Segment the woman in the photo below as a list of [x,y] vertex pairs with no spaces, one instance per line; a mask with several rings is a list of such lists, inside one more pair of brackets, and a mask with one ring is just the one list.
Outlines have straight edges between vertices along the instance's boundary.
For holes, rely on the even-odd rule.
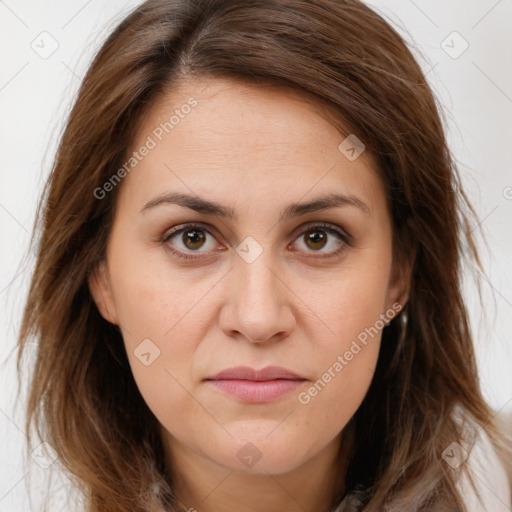
[[[39,436],[50,444],[84,496],[87,511],[222,510],[269,511],[468,511],[475,476],[469,463],[474,447],[489,439],[503,454],[507,449],[492,411],[481,395],[468,320],[460,289],[460,260],[465,246],[478,262],[469,227],[471,210],[463,194],[431,89],[404,41],[381,17],[357,0],[254,0],[149,0],[136,9],[112,33],[90,66],[68,121],[40,208],[42,235],[20,336],[19,362],[31,334],[38,337],[38,351],[30,391],[27,424],[34,422]],[[490,444],[495,467],[501,466]]]

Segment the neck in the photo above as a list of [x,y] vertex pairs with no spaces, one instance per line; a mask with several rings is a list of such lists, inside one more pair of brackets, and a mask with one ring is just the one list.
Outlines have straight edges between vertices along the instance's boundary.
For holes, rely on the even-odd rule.
[[347,439],[339,435],[307,462],[287,473],[273,474],[242,473],[219,465],[213,461],[193,452],[166,433],[164,440],[167,464],[170,469],[174,492],[184,511],[213,512],[230,512],[235,509],[239,512],[302,512],[306,510],[314,512],[325,512],[329,510],[334,500],[345,492],[346,463],[348,459]]

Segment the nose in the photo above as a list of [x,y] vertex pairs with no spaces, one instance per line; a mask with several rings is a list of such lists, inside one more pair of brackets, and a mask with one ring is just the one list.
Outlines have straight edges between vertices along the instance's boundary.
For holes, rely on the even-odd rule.
[[285,283],[279,266],[272,264],[271,258],[264,252],[254,261],[249,263],[240,257],[235,258],[233,271],[229,273],[229,279],[226,292],[228,298],[222,310],[220,317],[220,328],[229,336],[248,340],[255,343],[261,343],[281,340],[289,336],[295,326],[295,319],[291,308],[290,299],[294,295]]

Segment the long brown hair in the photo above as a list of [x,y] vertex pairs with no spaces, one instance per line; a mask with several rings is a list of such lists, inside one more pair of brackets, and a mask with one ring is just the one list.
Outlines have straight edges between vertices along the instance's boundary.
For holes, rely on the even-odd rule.
[[467,313],[461,294],[461,259],[464,255],[479,261],[470,230],[472,210],[466,198],[444,134],[441,110],[420,68],[403,39],[381,16],[357,0],[148,0],[128,15],[115,29],[98,52],[85,77],[63,133],[51,173],[40,200],[33,236],[40,227],[38,253],[19,336],[18,369],[31,337],[38,343],[29,389],[27,433],[33,423],[38,436],[50,444],[84,496],[88,512],[127,512],[156,510],[158,506],[179,510],[164,463],[157,421],[141,397],[131,373],[120,330],[103,319],[92,300],[87,281],[93,269],[104,257],[120,184],[100,200],[94,192],[103,186],[125,162],[141,119],[157,97],[182,78],[217,77],[287,87],[311,96],[338,127],[348,126],[374,156],[388,196],[393,226],[393,247],[396,266],[407,257],[414,259],[407,313],[409,321],[402,333],[399,317],[384,329],[376,372],[366,398],[350,422],[355,438],[345,483],[357,511],[465,511],[456,481],[467,469],[467,463],[454,470],[443,461],[442,453],[451,443],[460,441],[468,450],[482,428],[499,444],[499,431],[480,389]]

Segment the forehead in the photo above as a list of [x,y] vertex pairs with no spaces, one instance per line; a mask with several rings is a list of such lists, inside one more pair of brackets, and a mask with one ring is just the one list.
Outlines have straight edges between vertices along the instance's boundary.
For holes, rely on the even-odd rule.
[[168,129],[162,135],[170,144],[184,142],[188,144],[179,147],[197,149],[202,145],[212,146],[218,143],[232,151],[258,149],[259,153],[268,146],[277,150],[293,147],[296,153],[332,152],[337,149],[340,137],[349,135],[352,131],[346,126],[343,134],[326,119],[330,109],[307,93],[281,86],[255,84],[224,79],[188,79],[180,82],[172,89],[158,96],[143,118],[138,134],[139,140],[162,125]]
[[337,188],[340,192],[366,194],[371,204],[382,191],[373,157],[368,151],[363,151],[357,159],[351,161],[339,147],[351,132],[348,127],[343,133],[326,119],[326,107],[309,96],[288,88],[253,84],[221,79],[208,80],[195,79],[185,81],[158,97],[142,118],[131,152],[150,145],[152,150],[146,152],[122,184],[141,193],[154,194],[166,189],[189,188],[188,192],[219,197],[231,192],[238,197],[245,193],[253,195],[263,194],[277,198],[290,194],[296,197],[312,192],[325,192]]

